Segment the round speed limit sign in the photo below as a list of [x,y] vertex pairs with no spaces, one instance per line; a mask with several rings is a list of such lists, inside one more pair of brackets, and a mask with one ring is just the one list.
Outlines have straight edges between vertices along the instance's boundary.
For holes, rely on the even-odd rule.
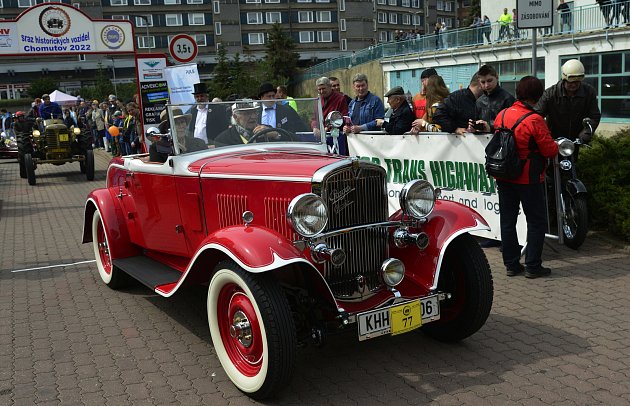
[[195,40],[191,36],[184,34],[179,34],[172,38],[169,44],[169,50],[172,57],[177,61],[181,63],[191,62],[196,57],[198,52],[198,48]]

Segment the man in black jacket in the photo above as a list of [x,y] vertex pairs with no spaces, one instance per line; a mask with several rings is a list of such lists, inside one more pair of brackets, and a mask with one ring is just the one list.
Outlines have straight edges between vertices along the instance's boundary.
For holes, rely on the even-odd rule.
[[[575,58],[564,63],[562,69],[562,80],[556,84],[546,89],[535,108],[542,116],[546,117],[548,126],[554,138],[563,137],[574,140],[584,131],[582,120],[590,117],[594,133],[602,117],[597,102],[597,97],[595,89],[587,83],[583,82],[585,75],[584,67],[580,61]],[[589,141],[582,137],[584,141]]]
[[389,119],[376,119],[376,125],[380,127],[389,134],[403,134],[410,131],[415,117],[406,98],[403,88],[399,86],[396,86],[388,91],[385,95],[388,99],[388,103],[392,109],[392,113]]
[[455,133],[461,135],[466,132],[469,124],[469,120],[474,120],[476,116],[476,102],[483,92],[479,84],[477,72],[472,78],[467,88],[461,89],[453,92],[449,94],[442,104],[440,103],[433,116],[433,123],[439,125],[443,131],[450,133]]
[[276,89],[271,83],[264,83],[259,87],[258,98],[262,101],[263,107],[261,121],[262,124],[274,128],[282,128],[292,133],[301,132],[307,132],[311,131],[310,126],[303,121],[295,110],[287,105],[280,104],[271,100],[276,100]]
[[194,85],[193,95],[197,104],[190,109],[191,119],[189,124],[187,136],[197,138],[202,140],[207,144],[212,144],[215,137],[229,126],[229,112],[225,105],[219,104],[209,103],[209,94],[205,83],[201,82]]
[[[498,74],[492,66],[488,65],[483,65],[478,72],[479,84],[484,93],[476,100],[476,116],[477,120],[469,123],[469,131],[472,132],[476,129],[483,132],[494,132],[494,119],[500,111],[511,106],[516,99],[508,92],[499,86],[498,81],[499,81]],[[476,126],[483,126],[483,130]]]

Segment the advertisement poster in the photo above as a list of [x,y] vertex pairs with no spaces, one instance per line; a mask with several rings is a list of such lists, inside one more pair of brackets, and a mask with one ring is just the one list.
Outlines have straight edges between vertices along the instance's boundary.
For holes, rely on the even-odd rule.
[[[478,231],[473,234],[483,237],[500,240],[499,203],[495,180],[485,173],[485,147],[490,139],[490,135],[478,135],[468,134],[464,136],[441,133],[422,133],[417,135],[355,134],[348,136],[350,155],[381,165],[387,172],[388,198],[390,215],[398,209],[400,191],[406,182],[416,179],[428,180],[435,188],[441,189],[441,199],[457,202],[470,207],[482,215],[491,228],[491,231]],[[521,209],[517,224],[517,234],[522,245],[526,240],[526,224],[524,215]]]
[[57,3],[43,3],[30,8],[20,15],[17,20],[0,20],[0,55],[40,55],[63,54],[120,53],[134,53],[133,27],[130,21],[114,20],[92,20],[80,10],[68,5]]
[[[141,113],[143,128],[143,135],[149,127],[156,127],[159,123],[159,114],[166,106],[169,100],[167,84],[164,73],[167,64],[167,60],[165,54],[136,54],[136,69],[138,77],[138,85],[140,93]],[[147,152],[152,140],[146,139],[146,144]]]

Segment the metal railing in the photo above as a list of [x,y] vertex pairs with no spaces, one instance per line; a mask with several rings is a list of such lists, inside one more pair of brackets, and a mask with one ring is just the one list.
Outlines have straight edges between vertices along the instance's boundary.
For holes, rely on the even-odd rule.
[[[448,49],[506,43],[530,40],[531,29],[519,29],[513,24],[502,29],[500,23],[496,22],[488,26],[472,27],[448,30],[439,35],[433,34],[421,35],[416,38],[379,44],[335,59],[331,59],[307,69],[298,80],[302,80],[319,77],[333,70],[351,67],[385,57],[390,57],[429,52],[437,52]],[[543,36],[568,35],[598,30],[605,30],[624,25],[630,25],[630,0],[629,1],[612,3],[601,7],[594,5],[576,7],[571,12],[564,14],[554,14],[554,27],[538,29],[538,35]]]

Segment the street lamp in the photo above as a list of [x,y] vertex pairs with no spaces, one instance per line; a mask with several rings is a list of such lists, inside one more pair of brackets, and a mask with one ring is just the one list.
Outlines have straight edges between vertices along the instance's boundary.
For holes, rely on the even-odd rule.
[[114,57],[111,57],[112,65],[113,80],[114,92],[115,95],[118,95],[116,83],[115,63]]
[[146,29],[146,37],[148,52],[150,52],[149,35],[149,20],[148,16],[144,15],[136,15],[133,17],[140,18],[144,21]]
[[423,13],[420,11],[416,11],[414,14],[414,31],[417,35],[417,28],[419,17],[420,13],[421,14]]

